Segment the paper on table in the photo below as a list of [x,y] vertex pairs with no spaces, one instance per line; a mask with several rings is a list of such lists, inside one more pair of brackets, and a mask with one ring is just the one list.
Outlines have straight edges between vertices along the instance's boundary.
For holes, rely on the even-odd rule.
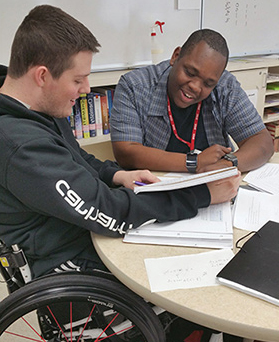
[[250,190],[239,188],[239,189],[235,205],[234,216],[234,227],[241,229],[247,230],[256,231],[262,227],[268,220],[279,221],[279,195],[274,195],[262,192]]
[[219,203],[208,207],[199,209],[198,213],[194,218],[171,222],[147,224],[135,229],[128,230],[125,235],[123,241],[131,243],[159,244],[164,245],[189,246],[215,248],[223,248],[227,247],[231,248],[233,243],[233,235],[231,211],[229,202]]
[[160,258],[150,258],[144,260],[150,285],[151,292],[157,292],[169,290],[193,288],[218,285],[216,281],[216,276],[219,272],[229,261],[234,255],[231,249],[223,249],[221,250],[213,251],[202,253],[188,255]]
[[270,193],[279,195],[279,183],[278,179],[279,175],[279,164],[273,163],[266,163],[266,164],[255,170],[251,171],[245,176],[243,180],[252,186],[263,191],[269,192]]

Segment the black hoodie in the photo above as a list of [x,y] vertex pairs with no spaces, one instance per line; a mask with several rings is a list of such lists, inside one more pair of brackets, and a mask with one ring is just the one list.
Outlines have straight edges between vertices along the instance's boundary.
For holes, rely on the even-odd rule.
[[210,195],[206,185],[170,192],[135,195],[132,190],[124,188],[113,188],[112,181],[114,173],[120,169],[116,163],[110,161],[102,162],[80,148],[73,135],[67,119],[55,119],[45,114],[32,111],[16,100],[0,93],[0,236],[8,245],[16,243],[25,251],[35,277],[48,272],[65,261],[79,256],[94,260],[96,254],[91,242],[90,231],[113,237],[121,237],[125,230],[137,227],[150,220],[162,222],[183,219],[195,216],[198,208],[208,206],[210,202]]

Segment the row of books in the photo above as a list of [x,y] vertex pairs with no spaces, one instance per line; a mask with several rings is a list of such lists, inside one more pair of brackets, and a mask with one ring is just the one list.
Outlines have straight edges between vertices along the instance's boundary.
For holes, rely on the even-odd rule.
[[91,92],[87,94],[81,94],[79,99],[77,99],[75,104],[72,109],[72,112],[69,118],[69,121],[74,135],[76,139],[88,138],[93,137],[104,135],[110,133],[110,127],[109,122],[113,99],[114,89],[109,87],[104,87],[102,88],[92,88]]
[[268,119],[277,120],[279,119],[279,107],[277,106],[273,106],[275,107],[269,107],[264,109],[264,119]]

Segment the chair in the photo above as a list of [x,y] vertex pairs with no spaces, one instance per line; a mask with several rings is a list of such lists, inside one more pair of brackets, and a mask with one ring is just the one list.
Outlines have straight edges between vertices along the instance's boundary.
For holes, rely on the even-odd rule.
[[[0,303],[0,341],[8,341],[9,336],[13,342],[22,341],[68,342],[105,341],[119,342],[123,341],[138,342],[166,342],[166,334],[158,315],[164,310],[153,306],[131,291],[117,280],[112,274],[101,271],[95,271],[91,273],[67,272],[52,274],[31,280],[29,268],[23,253],[16,245],[11,248],[0,242],[0,271],[7,285],[10,294]],[[27,327],[27,332],[23,332],[23,326]]]

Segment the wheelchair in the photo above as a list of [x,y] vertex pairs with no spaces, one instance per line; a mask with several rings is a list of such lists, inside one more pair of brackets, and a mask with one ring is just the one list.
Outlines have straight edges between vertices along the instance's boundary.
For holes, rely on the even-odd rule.
[[112,274],[101,271],[94,271],[90,274],[77,272],[69,272],[55,273],[31,280],[29,267],[23,252],[16,246],[8,247],[0,240],[0,272],[6,283],[9,294],[0,304],[0,341],[11,342],[31,341],[42,342],[93,342],[106,341],[121,342],[125,341],[134,342],[166,342],[166,330],[170,322],[166,322],[166,316],[160,317],[164,310],[150,304],[130,290],[116,279]]

